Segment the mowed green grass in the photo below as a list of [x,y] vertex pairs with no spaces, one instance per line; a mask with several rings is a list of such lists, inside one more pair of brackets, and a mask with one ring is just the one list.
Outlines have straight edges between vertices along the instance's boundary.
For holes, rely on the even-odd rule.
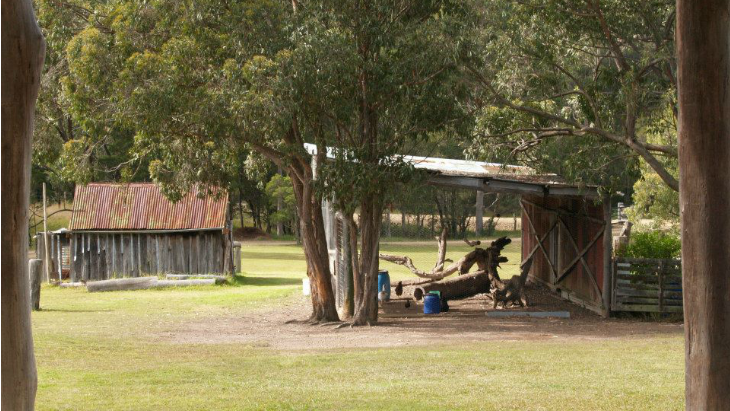
[[245,278],[237,280],[236,285],[89,294],[84,291],[43,287],[41,312],[32,314],[39,382],[36,406],[38,410],[228,410],[251,409],[395,409],[604,410],[682,410],[684,386],[683,343],[681,336],[593,340],[571,339],[556,341],[497,341],[403,348],[280,351],[272,348],[237,344],[191,344],[167,342],[164,335],[184,328],[188,322],[265,312],[282,304],[301,301],[301,283],[305,266],[301,250],[297,246],[243,245]]

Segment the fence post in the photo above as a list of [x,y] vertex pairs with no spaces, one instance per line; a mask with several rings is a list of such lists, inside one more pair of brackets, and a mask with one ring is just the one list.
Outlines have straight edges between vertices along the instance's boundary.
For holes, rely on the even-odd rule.
[[233,246],[234,253],[233,260],[234,275],[235,274],[242,272],[241,248],[241,243],[237,241],[235,241]]
[[40,293],[43,269],[43,261],[39,259],[30,259],[29,262],[30,295],[31,299],[31,306],[32,310],[36,311],[40,309]]

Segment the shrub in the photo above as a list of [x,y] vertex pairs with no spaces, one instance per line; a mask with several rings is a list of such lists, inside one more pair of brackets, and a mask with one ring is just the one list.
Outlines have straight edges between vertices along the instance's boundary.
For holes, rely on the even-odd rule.
[[681,250],[681,242],[679,237],[674,235],[655,231],[656,232],[641,232],[632,234],[629,244],[619,250],[619,255],[623,257],[644,258],[658,258],[662,259],[673,258],[679,258]]

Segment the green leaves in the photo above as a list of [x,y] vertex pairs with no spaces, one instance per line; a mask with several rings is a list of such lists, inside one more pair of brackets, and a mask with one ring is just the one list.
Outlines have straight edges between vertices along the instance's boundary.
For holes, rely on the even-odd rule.
[[[488,2],[481,9],[484,21],[479,52],[483,62],[470,68],[484,92],[474,94],[477,112],[474,144],[470,151],[482,158],[524,162],[537,168],[560,173],[572,180],[611,186],[617,181],[635,178],[637,167],[636,157],[640,155],[647,160],[657,160],[656,152],[644,153],[633,149],[626,141],[637,141],[641,147],[646,139],[639,125],[671,106],[663,97],[673,86],[673,21],[674,3],[670,1],[632,2],[615,0],[598,2],[590,1],[578,3],[567,1]],[[617,188],[625,188],[627,184],[621,183]],[[651,167],[662,167],[655,162]]]

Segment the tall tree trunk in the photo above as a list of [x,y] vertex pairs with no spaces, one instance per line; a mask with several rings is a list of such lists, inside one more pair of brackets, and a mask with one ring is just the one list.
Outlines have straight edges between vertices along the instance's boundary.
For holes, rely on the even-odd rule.
[[359,274],[362,286],[360,295],[356,297],[353,325],[361,325],[376,322],[378,313],[377,296],[377,279],[379,267],[379,243],[382,218],[382,201],[378,198],[372,196],[362,201],[360,209],[360,223],[361,245]]
[[678,0],[676,42],[678,62],[680,193],[682,236],[682,259],[685,327],[686,391],[686,409],[691,410],[722,410],[730,406],[730,277],[727,272],[730,265],[730,159],[730,0]]
[[244,214],[243,203],[243,194],[242,189],[239,189],[239,196],[238,205],[240,217],[240,222],[241,230],[243,230],[245,226]]
[[[276,226],[277,236],[282,236],[284,233],[284,225],[283,220],[280,219],[277,221]],[[277,196],[277,213],[281,213],[283,209],[283,197],[280,193]],[[277,172],[277,174],[282,174],[282,171],[280,167]]]
[[30,168],[35,104],[39,88],[45,48],[44,40],[36,21],[30,0],[3,1],[2,8],[2,236],[1,286],[2,312],[2,408],[8,410],[30,410],[34,408],[37,380],[31,327],[28,267],[28,214],[30,190]]
[[[332,289],[331,276],[329,265],[329,256],[327,248],[321,204],[320,200],[313,194],[311,170],[299,170],[290,173],[297,205],[297,210],[299,214],[300,226],[303,247],[307,263],[307,274],[310,280],[312,309],[311,321],[335,321],[339,320],[336,308],[334,293]],[[297,174],[305,176],[304,182],[299,178]]]

